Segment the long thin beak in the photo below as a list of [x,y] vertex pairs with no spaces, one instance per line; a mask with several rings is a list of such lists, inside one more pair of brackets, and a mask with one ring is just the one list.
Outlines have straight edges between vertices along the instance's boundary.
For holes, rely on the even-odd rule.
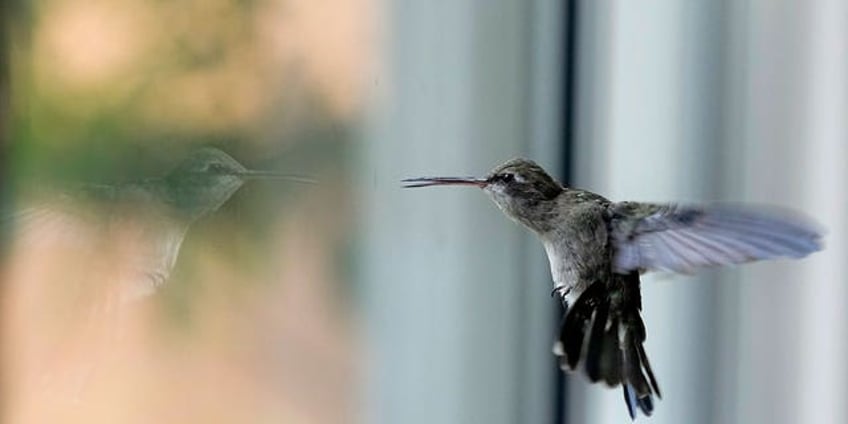
[[314,184],[318,181],[312,178],[304,176],[278,173],[272,171],[250,170],[246,170],[237,173],[236,175],[245,179],[276,179],[309,184]]
[[475,186],[481,188],[485,187],[488,183],[488,180],[474,177],[423,177],[421,178],[411,178],[402,180],[403,186],[405,188],[413,188],[444,185],[458,185]]

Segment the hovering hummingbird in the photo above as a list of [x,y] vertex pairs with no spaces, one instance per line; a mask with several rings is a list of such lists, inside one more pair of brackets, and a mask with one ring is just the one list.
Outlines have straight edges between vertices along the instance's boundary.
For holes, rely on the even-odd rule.
[[822,248],[820,231],[810,222],[775,211],[748,207],[714,206],[688,206],[631,202],[613,202],[595,193],[562,185],[532,161],[520,158],[511,160],[495,168],[485,178],[463,177],[440,177],[403,179],[406,188],[446,185],[463,185],[481,188],[507,216],[535,233],[541,240],[548,257],[554,286],[552,293],[560,297],[566,311],[553,350],[563,371],[583,370],[591,382],[602,381],[612,387],[621,385],[630,417],[635,419],[637,407],[647,416],[654,410],[653,396],[662,397],[643,345],[647,334],[641,316],[640,273],[656,270],[690,273],[698,268],[777,258],[801,258]]

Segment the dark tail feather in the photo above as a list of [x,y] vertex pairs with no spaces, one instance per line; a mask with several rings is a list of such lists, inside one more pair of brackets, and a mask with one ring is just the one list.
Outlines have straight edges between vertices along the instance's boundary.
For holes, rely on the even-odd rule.
[[639,353],[642,342],[633,336],[629,330],[625,330],[622,339],[623,358],[622,365],[623,379],[622,383],[625,387],[625,390],[631,391],[634,395],[626,397],[631,418],[635,418],[634,406],[637,405],[645,415],[650,416],[653,411],[653,403],[652,394],[657,391],[655,387],[655,383],[652,378],[650,384],[645,374],[652,375],[652,372],[647,361],[643,361]]
[[559,339],[554,349],[556,355],[559,356],[560,366],[563,370],[573,370],[577,368],[581,356],[586,332],[591,322],[595,309],[598,305],[599,296],[594,295],[588,296],[586,294],[592,292],[600,292],[602,295],[603,290],[592,285],[582,294],[571,308],[568,308],[563,318]]
[[657,397],[661,399],[662,397],[660,390],[651,367],[642,343],[638,343],[638,351],[645,371],[649,379],[650,385]]
[[617,317],[610,314],[610,302],[602,302],[597,308],[592,319],[591,330],[588,336],[586,352],[584,356],[585,360],[585,370],[591,382],[603,381],[612,386],[618,384],[621,380],[621,373],[622,353],[618,346],[619,321]]
[[662,397],[644,349],[645,331],[639,311],[640,306],[638,273],[620,277],[618,283],[610,286],[600,283],[593,283],[582,293],[564,317],[559,339],[554,350],[559,357],[560,365],[563,370],[572,371],[582,367],[591,382],[602,381],[611,386],[622,384],[624,397],[630,416],[635,419],[637,409],[650,416],[653,411],[653,394]]

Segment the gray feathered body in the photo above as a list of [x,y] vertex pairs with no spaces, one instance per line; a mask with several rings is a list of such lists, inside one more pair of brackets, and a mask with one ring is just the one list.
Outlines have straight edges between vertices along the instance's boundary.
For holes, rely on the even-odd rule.
[[594,281],[607,281],[612,273],[612,255],[607,224],[607,208],[610,202],[604,198],[582,190],[564,189],[550,207],[559,212],[554,220],[544,220],[556,224],[539,228],[537,232],[548,256],[555,291],[562,296],[565,302],[570,303]]
[[653,411],[652,395],[660,393],[643,347],[646,335],[640,314],[641,306],[639,274],[636,270],[623,273],[615,272],[613,264],[615,248],[611,235],[612,202],[602,196],[583,190],[562,187],[562,191],[552,200],[539,202],[527,213],[511,217],[538,234],[547,254],[554,286],[553,292],[561,298],[567,311],[554,350],[564,371],[582,369],[591,381],[602,381],[611,386],[622,385],[630,414],[634,416],[637,406],[647,415]]

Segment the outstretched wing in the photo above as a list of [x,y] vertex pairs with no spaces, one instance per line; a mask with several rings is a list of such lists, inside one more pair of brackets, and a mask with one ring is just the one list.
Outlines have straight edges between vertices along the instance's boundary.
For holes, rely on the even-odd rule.
[[49,408],[56,402],[77,399],[90,388],[91,379],[113,352],[119,335],[126,330],[124,322],[129,312],[122,301],[145,294],[148,287],[155,287],[157,275],[145,268],[151,250],[138,235],[144,221],[128,215],[127,224],[116,222],[117,209],[126,206],[116,200],[115,187],[88,185],[35,193],[26,192],[17,199],[18,208],[0,219],[3,231],[8,237],[4,240],[4,318],[9,321],[11,343],[9,353],[21,365],[15,376],[27,401],[34,401]]
[[73,247],[82,247],[98,234],[106,229],[108,224],[102,204],[108,202],[113,195],[114,189],[106,186],[91,185],[75,187],[68,190],[43,190],[39,193],[19,200],[20,207],[9,213],[4,213],[0,220],[4,233],[12,237],[13,241],[37,245],[53,245],[60,244]]
[[609,209],[611,216],[611,239],[615,249],[613,263],[616,272],[625,273],[634,270],[663,270],[687,273],[701,267],[735,264],[758,260],[780,258],[801,258],[822,248],[821,231],[811,222],[799,216],[775,209],[734,207],[730,206],[692,207],[669,204],[650,204],[631,202],[613,203]]
[[71,268],[65,272],[57,272],[57,276],[66,284],[73,277],[88,284],[97,280],[103,287],[97,290],[119,291],[121,299],[128,300],[150,294],[167,279],[174,265],[188,224],[168,214],[165,206],[151,194],[148,187],[137,185],[123,185],[119,194],[113,186],[85,185],[68,190],[45,193],[22,200],[20,204],[24,206],[1,220],[5,233],[10,235],[10,248],[19,253],[32,252],[42,256],[40,269],[52,269]]

